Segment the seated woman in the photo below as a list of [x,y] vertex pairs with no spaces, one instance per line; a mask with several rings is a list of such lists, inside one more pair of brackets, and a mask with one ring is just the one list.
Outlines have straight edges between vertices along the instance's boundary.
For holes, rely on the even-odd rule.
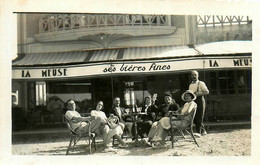
[[120,144],[121,147],[125,147],[127,146],[123,141],[121,138],[122,132],[123,134],[124,124],[120,123],[114,128],[111,128],[109,127],[110,123],[108,120],[108,119],[103,111],[101,111],[103,108],[103,101],[99,101],[97,104],[96,109],[91,111],[91,116],[93,116],[101,118],[101,124],[99,129],[100,131],[100,133],[103,137],[103,139],[105,150],[112,150],[111,145],[111,139],[114,135],[116,139],[117,139]]
[[[161,142],[159,143],[162,145],[164,145],[166,136],[167,136],[167,130],[171,127],[170,122],[170,118],[168,117],[163,117],[159,122],[153,123],[153,125],[149,133],[148,138],[149,136],[149,141],[151,141],[157,133],[157,140]],[[192,91],[188,90],[186,92],[182,94],[182,100],[186,102],[183,107],[179,108],[176,113],[183,115],[190,113],[193,109],[193,108],[197,107],[197,105],[194,101],[196,98],[196,96]],[[177,127],[180,126],[185,126],[190,122],[187,120],[181,120],[183,117],[184,119],[188,116],[180,116],[174,117],[173,115],[172,120],[172,125]],[[178,119],[180,120],[175,120]]]

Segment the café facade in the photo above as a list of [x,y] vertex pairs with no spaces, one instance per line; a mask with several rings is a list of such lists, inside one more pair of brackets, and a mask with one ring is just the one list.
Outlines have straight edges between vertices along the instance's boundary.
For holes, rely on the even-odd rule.
[[17,58],[12,61],[12,121],[14,130],[42,126],[51,127],[63,124],[63,116],[66,110],[66,102],[70,99],[75,100],[79,112],[83,115],[87,114],[94,108],[97,101],[101,99],[104,103],[104,112],[108,112],[112,105],[113,98],[120,97],[122,107],[129,108],[134,106],[141,107],[145,97],[150,95],[157,96],[157,105],[163,104],[165,92],[171,93],[176,102],[183,105],[180,95],[188,88],[191,81],[190,71],[195,69],[199,71],[199,79],[206,83],[211,93],[207,97],[207,120],[232,120],[245,118],[250,121],[251,111],[252,29],[252,20],[249,16],[198,15],[124,14],[84,13],[17,13]]
[[[97,101],[100,100],[104,101],[104,111],[108,112],[112,105],[113,97],[120,97],[122,106],[128,108],[134,105],[141,107],[146,96],[157,94],[158,105],[163,103],[163,97],[165,92],[170,92],[178,104],[183,105],[180,95],[188,88],[191,81],[190,76],[190,71],[195,70],[199,71],[199,79],[206,83],[210,91],[210,95],[207,96],[207,110],[208,121],[220,119],[226,120],[243,119],[250,119],[251,113],[251,92],[252,58],[252,41],[224,41],[197,45],[181,46],[136,47],[113,49],[92,50],[49,53],[35,53],[23,55],[13,61],[12,68],[12,88],[17,104],[21,109],[16,111],[22,111],[28,120],[37,118],[34,124],[38,125],[63,123],[63,115],[66,110],[66,101],[72,99],[76,101],[78,111],[83,114],[89,113],[94,108]],[[56,99],[59,110],[52,110],[48,105],[51,100]],[[24,102],[27,104],[20,104]]]

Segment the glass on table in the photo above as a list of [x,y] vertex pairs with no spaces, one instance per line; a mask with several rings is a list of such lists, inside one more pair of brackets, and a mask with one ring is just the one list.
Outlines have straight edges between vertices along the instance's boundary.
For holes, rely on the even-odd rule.
[[137,107],[137,113],[141,113],[142,109],[142,107]]
[[128,108],[125,109],[126,114],[130,114],[130,109]]

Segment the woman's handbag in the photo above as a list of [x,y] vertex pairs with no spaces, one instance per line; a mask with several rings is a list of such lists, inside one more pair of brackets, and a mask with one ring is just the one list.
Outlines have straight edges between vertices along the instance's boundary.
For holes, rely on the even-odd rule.
[[110,128],[111,129],[112,129],[116,128],[119,124],[119,118],[116,116],[110,116],[108,119],[108,123],[107,123]]

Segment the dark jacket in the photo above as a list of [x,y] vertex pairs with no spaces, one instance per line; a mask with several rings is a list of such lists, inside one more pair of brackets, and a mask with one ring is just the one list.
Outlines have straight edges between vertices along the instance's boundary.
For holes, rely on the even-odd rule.
[[115,106],[114,105],[110,111],[109,115],[112,114],[113,114],[118,117],[120,122],[124,122],[128,119],[126,119],[126,114],[127,114],[124,108],[120,107],[121,115],[118,113]]
[[147,107],[145,105],[142,107],[142,111],[140,112],[145,113],[145,109],[147,108],[147,115],[140,116],[142,117],[140,118],[144,121],[152,120],[152,114],[151,116],[152,110],[152,105],[151,105]]
[[172,103],[174,104],[170,104],[166,105],[168,104],[163,104],[160,109],[159,114],[160,117],[165,117],[169,111],[177,111],[179,109],[179,105],[176,103]]

